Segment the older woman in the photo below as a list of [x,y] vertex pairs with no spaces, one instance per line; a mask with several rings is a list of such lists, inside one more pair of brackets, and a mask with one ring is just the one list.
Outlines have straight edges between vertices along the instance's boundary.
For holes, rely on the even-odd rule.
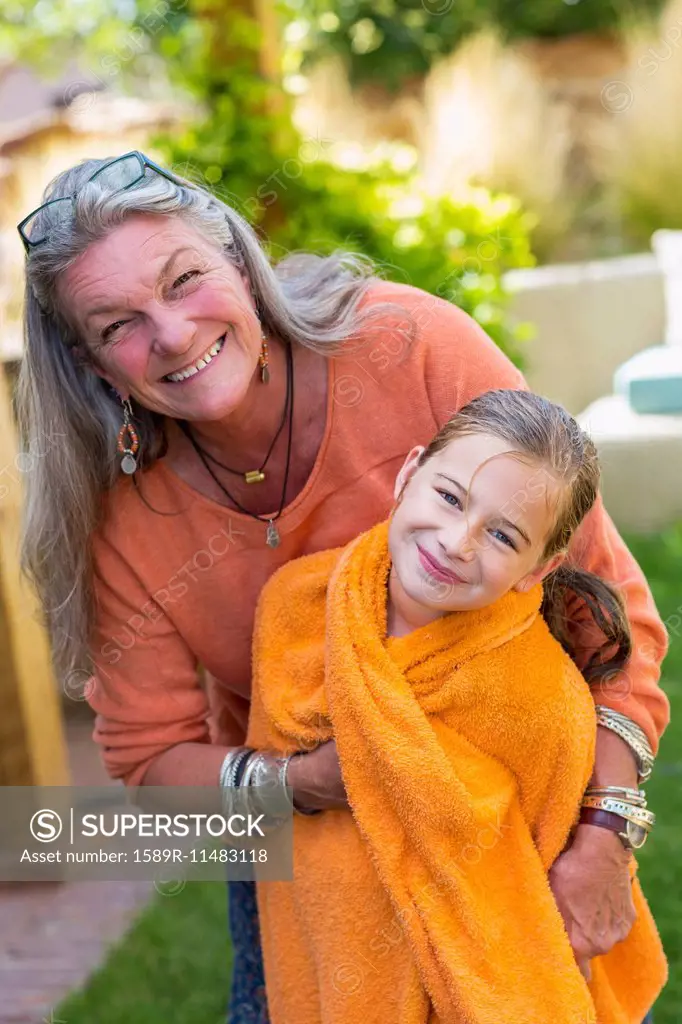
[[[62,174],[49,187],[44,204],[19,225],[27,252],[26,347],[19,388],[19,411],[26,445],[58,432],[63,439],[28,477],[24,559],[43,603],[59,677],[95,674],[89,701],[97,713],[95,735],[110,774],[130,785],[217,785],[225,757],[244,737],[249,705],[251,636],[254,609],[261,586],[279,565],[302,554],[340,545],[388,515],[396,472],[406,452],[432,434],[453,411],[486,389],[525,386],[522,377],[480,329],[458,308],[416,289],[378,280],[358,258],[296,256],[271,266],[245,220],[210,194],[171,175],[138,152],[109,161],[87,161]],[[635,640],[628,672],[595,693],[601,708],[594,783],[634,788],[667,721],[667,702],[657,683],[666,636],[642,574],[600,504],[588,515],[573,549],[576,561],[622,587]],[[552,867],[551,882],[580,966],[627,934],[633,918],[623,826],[597,816],[577,827],[574,840]],[[230,1020],[266,1020],[253,892],[247,883],[231,886],[230,905],[236,960]],[[334,744],[327,744],[289,764],[287,781],[303,811],[346,805]],[[588,614],[577,604],[566,611],[587,659],[597,640]]]

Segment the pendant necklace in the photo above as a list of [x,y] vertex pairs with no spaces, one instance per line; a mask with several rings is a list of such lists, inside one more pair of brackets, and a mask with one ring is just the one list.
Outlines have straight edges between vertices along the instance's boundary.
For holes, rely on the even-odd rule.
[[[203,448],[195,441],[193,442],[196,448],[207,458],[222,469],[232,474],[240,477],[249,484],[262,482],[265,478],[265,469],[275,445],[284,427],[287,418],[289,389],[289,380],[287,377],[287,391],[283,410],[279,425],[264,459],[259,468],[245,472],[229,467]],[[269,380],[269,373],[266,365],[262,371],[263,375],[267,372],[268,376],[262,376],[263,381]],[[287,356],[290,351],[287,347]]]
[[[281,432],[284,423],[288,418],[288,431],[286,463],[279,510],[273,516],[262,516],[243,507],[217,477],[208,460],[212,459],[215,463],[223,468],[228,469],[202,449],[194,437],[188,424],[182,421],[177,422],[187,437],[205,467],[217,485],[235,506],[241,512],[267,524],[266,535],[266,544],[273,548],[280,544],[281,538],[275,523],[282,513],[285,503],[289,476],[293,429],[294,394],[293,354],[291,344],[286,345],[287,368],[287,385],[284,411],[281,423],[262,466],[260,470],[255,472],[261,473]],[[238,473],[241,477],[246,478],[248,474]],[[237,473],[235,469],[228,471]]]

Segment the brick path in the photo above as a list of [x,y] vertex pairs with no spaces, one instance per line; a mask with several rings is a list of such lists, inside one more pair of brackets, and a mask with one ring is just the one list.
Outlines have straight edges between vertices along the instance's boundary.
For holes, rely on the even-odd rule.
[[[153,891],[152,882],[130,882],[0,883],[0,1024],[59,1024],[54,1008],[69,991],[82,985],[103,959],[108,946],[120,938]],[[82,713],[67,720],[66,724],[74,785],[111,785],[99,761],[98,752],[90,737],[91,727],[89,717]]]

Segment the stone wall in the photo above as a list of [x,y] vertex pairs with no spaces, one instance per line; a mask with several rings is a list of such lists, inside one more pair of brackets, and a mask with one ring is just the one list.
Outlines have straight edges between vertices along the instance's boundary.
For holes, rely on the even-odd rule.
[[548,266],[527,270],[510,271],[504,281],[513,294],[512,317],[535,324],[536,336],[524,346],[527,379],[534,390],[562,404],[573,414],[578,414],[596,399],[611,393],[615,369],[637,352],[664,341],[665,309],[662,275],[652,254],[643,254],[578,264]]

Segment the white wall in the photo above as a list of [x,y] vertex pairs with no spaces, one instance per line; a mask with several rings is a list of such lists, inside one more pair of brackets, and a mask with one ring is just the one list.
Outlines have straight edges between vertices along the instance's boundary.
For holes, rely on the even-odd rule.
[[505,278],[506,285],[514,294],[510,312],[515,319],[535,323],[536,337],[524,346],[526,362],[525,374],[533,390],[563,404],[571,413],[578,414],[597,398],[612,393],[612,381],[614,370],[634,353],[664,341],[665,308],[662,276],[651,253],[579,264],[550,266],[509,272]]

